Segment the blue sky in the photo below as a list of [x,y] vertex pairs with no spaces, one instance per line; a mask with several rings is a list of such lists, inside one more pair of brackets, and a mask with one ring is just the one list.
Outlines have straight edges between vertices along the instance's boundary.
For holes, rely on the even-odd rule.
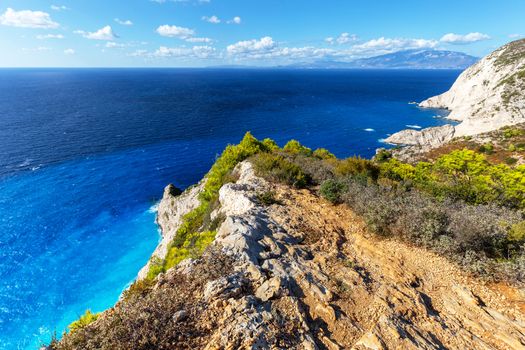
[[332,0],[147,0],[110,1],[106,0],[0,0],[0,66],[7,67],[27,66],[94,67],[190,66],[237,65],[273,65],[322,60],[344,61],[414,48],[446,49],[482,56],[505,43],[525,36],[525,0],[396,0]]

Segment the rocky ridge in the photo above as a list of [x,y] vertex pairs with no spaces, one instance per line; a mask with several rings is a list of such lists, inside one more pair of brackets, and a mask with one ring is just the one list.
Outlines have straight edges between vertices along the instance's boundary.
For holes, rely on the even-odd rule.
[[389,143],[421,147],[426,150],[443,144],[455,137],[470,136],[498,129],[504,126],[517,124],[525,121],[525,49],[525,38],[505,45],[487,56],[463,72],[453,85],[449,91],[421,102],[419,106],[425,108],[447,109],[451,112],[446,118],[460,122],[456,125],[449,125],[424,129],[420,131],[404,130],[392,135],[385,140]]
[[[465,275],[445,259],[422,249],[407,246],[397,241],[378,240],[367,235],[364,223],[345,205],[333,206],[307,190],[299,190],[283,185],[270,183],[256,176],[250,163],[245,160],[236,167],[238,181],[223,186],[219,193],[220,207],[211,215],[224,217],[214,241],[202,258],[185,260],[177,266],[158,276],[151,292],[129,301],[125,298],[85,329],[80,347],[73,345],[67,337],[61,343],[64,349],[123,349],[129,346],[138,349],[183,349],[187,348],[218,349],[474,349],[525,349],[525,308],[522,291],[503,285],[497,287],[479,283]],[[164,237],[155,254],[160,257],[166,252],[165,243],[180,223],[180,217],[194,207],[199,190],[199,185],[176,197],[171,186],[167,188],[159,208],[159,221]],[[257,195],[265,191],[272,191],[276,196],[276,204],[262,205]],[[140,332],[128,332],[124,330],[149,328],[156,336],[139,336]],[[158,306],[167,300],[168,306]]]

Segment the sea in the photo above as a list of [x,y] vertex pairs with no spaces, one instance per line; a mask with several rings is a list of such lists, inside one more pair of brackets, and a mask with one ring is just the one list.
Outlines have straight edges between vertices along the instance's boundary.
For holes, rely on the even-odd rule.
[[0,69],[0,349],[35,349],[63,331],[87,309],[98,312],[111,307],[145,264],[160,238],[155,219],[155,206],[168,182],[184,188],[200,180],[226,145],[239,142],[245,132],[250,131],[259,139],[270,137],[282,145],[289,139],[296,139],[310,148],[325,147],[340,157],[358,155],[370,158],[378,147],[389,147],[381,141],[390,134],[407,127],[416,129],[444,124],[445,111],[420,109],[413,103],[448,90],[461,71],[451,70],[296,70],[274,69],[50,69]]

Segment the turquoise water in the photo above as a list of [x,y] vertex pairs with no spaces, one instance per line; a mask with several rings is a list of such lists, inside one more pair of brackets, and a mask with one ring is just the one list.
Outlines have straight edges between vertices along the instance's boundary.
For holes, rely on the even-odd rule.
[[168,182],[183,188],[199,180],[226,144],[239,141],[248,129],[260,138],[272,137],[282,144],[290,138],[297,138],[310,147],[327,147],[340,157],[354,155],[370,156],[388,134],[409,125],[422,127],[443,124],[439,111],[423,110],[407,104],[447,90],[460,72],[454,71],[291,71],[169,70],[0,70],[0,254],[0,349],[33,349],[43,341],[47,341],[55,330],[59,333],[88,308],[96,312],[110,307],[148,259],[159,240],[153,207]]

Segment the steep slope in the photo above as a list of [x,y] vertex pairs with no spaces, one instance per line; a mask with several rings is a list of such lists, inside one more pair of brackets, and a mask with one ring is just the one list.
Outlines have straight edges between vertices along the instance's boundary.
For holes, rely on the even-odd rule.
[[[424,250],[388,240],[378,240],[368,236],[363,222],[345,206],[333,206],[307,190],[299,190],[283,185],[270,183],[256,176],[250,163],[245,161],[236,166],[237,181],[223,186],[219,193],[219,206],[211,216],[223,218],[214,242],[201,258],[184,262],[162,274],[151,284],[129,291],[114,308],[102,314],[96,322],[65,337],[56,349],[259,349],[280,348],[303,349],[525,349],[525,309],[522,292],[506,285],[488,286],[471,279],[446,260]],[[192,208],[195,188],[182,196],[175,196],[170,188],[166,191],[161,204],[167,224],[171,212],[177,217]],[[271,190],[277,197],[271,203],[262,204],[260,194]],[[177,222],[172,220],[169,232],[176,228]]]
[[420,103],[421,108],[439,108],[451,110],[448,118],[460,122],[459,125],[425,129],[421,131],[405,130],[391,136],[385,141],[396,144],[423,145],[429,139],[434,140],[434,144],[441,144],[455,137],[468,136],[495,130],[504,126],[525,122],[525,38],[505,45],[484,58],[462,73],[450,90],[441,95],[433,97]]

